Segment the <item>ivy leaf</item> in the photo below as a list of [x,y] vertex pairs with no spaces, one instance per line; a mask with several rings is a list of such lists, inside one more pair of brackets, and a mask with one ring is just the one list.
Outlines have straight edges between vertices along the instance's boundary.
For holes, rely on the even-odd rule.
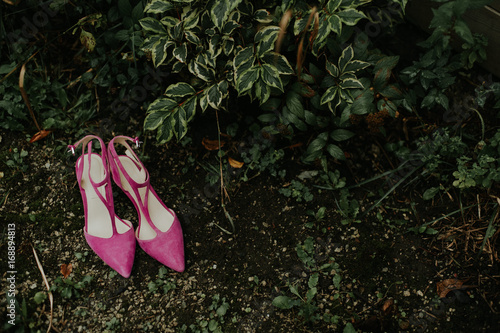
[[217,0],[219,1],[214,1],[214,4],[211,10],[210,9],[210,14],[212,21],[215,25],[217,28],[221,29],[228,16],[230,8],[228,0]]
[[165,92],[165,95],[169,97],[183,97],[188,95],[192,95],[196,92],[194,88],[190,85],[184,82],[178,82],[180,83],[173,84],[168,87]]
[[261,69],[261,77],[266,84],[272,87],[278,88],[279,90],[283,92],[283,85],[281,79],[280,79],[278,70],[275,67],[268,64],[262,64]]
[[142,27],[145,31],[153,32],[159,34],[166,34],[167,32],[161,22],[155,19],[150,17],[142,18],[139,22]]
[[178,59],[180,62],[185,63],[187,58],[187,47],[185,43],[181,45],[176,47],[173,52],[174,57]]
[[344,10],[337,13],[343,23],[349,26],[353,26],[357,24],[359,20],[363,19],[361,18],[366,18],[365,14],[355,9],[349,8]]

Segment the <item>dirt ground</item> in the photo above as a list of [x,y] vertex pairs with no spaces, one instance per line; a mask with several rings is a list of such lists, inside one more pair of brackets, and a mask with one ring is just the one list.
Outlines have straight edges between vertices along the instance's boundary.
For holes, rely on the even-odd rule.
[[[343,224],[338,205],[339,191],[319,189],[313,171],[320,168],[299,163],[300,150],[287,149],[279,169],[287,170],[284,178],[254,173],[246,183],[235,173],[226,173],[227,195],[222,208],[219,182],[212,186],[206,181],[207,165],[218,163],[215,152],[208,152],[201,144],[202,132],[194,135],[191,143],[156,146],[150,137],[140,149],[154,188],[167,205],[176,211],[184,228],[186,269],[182,274],[165,268],[138,248],[131,277],[126,279],[115,273],[90,250],[83,236],[83,207],[74,172],[75,158],[66,152],[66,145],[77,140],[55,133],[38,143],[30,144],[24,134],[2,132],[0,154],[3,162],[12,157],[13,148],[28,152],[16,169],[1,165],[3,176],[0,180],[1,259],[2,285],[10,275],[6,258],[9,226],[15,224],[15,257],[16,326],[2,324],[4,332],[46,332],[51,314],[44,282],[33,253],[34,247],[49,284],[61,287],[53,292],[52,330],[56,332],[212,332],[352,332],[351,327],[361,332],[498,332],[500,325],[500,276],[496,237],[480,253],[479,246],[492,213],[487,204],[464,210],[430,224],[437,234],[416,233],[408,231],[460,209],[460,202],[487,201],[487,194],[459,199],[459,192],[451,192],[431,201],[422,201],[423,186],[400,187],[369,214],[363,214],[391,186],[385,178],[349,190],[361,208],[355,222]],[[349,186],[384,172],[384,157],[368,137],[349,148],[350,160],[339,167]],[[291,180],[301,180],[315,198],[308,202],[285,197],[279,190],[290,186]],[[127,197],[114,186],[117,215],[137,223],[136,213]],[[272,303],[279,295],[297,301],[291,309],[281,309]],[[8,290],[1,293],[1,317],[6,318]],[[320,207],[326,207],[323,218],[314,218],[308,211],[317,212]],[[72,272],[63,279],[62,264],[72,264]],[[69,288],[67,281],[83,283]],[[107,142],[114,133],[104,133]],[[234,223],[234,233],[228,215]]]

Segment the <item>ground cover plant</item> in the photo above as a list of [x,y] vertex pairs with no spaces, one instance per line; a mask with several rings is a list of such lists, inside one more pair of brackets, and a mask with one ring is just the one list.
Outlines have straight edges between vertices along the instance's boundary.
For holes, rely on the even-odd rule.
[[[489,3],[460,0],[436,1],[429,35],[406,22],[406,0],[234,1],[100,0],[89,2],[50,1],[46,3],[3,1],[1,25],[0,104],[0,205],[2,258],[0,268],[7,286],[0,298],[3,332],[158,332],[498,332],[500,304],[498,247],[500,200],[500,82],[476,64],[485,58],[486,38],[473,33],[463,19],[464,13]],[[67,153],[67,145],[92,132],[107,141],[119,134],[138,136],[143,143],[136,151],[150,172],[153,187],[180,218],[185,237],[186,271],[174,272],[138,250],[131,278],[125,279],[101,261],[88,246],[82,234],[84,212],[74,172],[76,158]],[[123,193],[113,187],[116,213],[137,225],[136,213]]]

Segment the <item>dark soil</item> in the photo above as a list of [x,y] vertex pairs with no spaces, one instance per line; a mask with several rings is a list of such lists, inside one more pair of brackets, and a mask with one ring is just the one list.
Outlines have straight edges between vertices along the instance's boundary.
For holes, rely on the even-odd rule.
[[[2,233],[1,252],[7,254],[8,224],[15,224],[17,322],[11,330],[47,329],[50,315],[49,299],[37,304],[34,299],[35,293],[47,291],[31,248],[36,250],[50,285],[58,284],[62,264],[72,264],[73,271],[68,278],[78,282],[88,275],[93,280],[69,298],[62,297],[60,292],[54,291],[53,330],[57,332],[181,332],[202,331],[204,323],[213,319],[224,332],[342,332],[348,322],[361,332],[497,332],[500,325],[500,276],[495,236],[480,254],[479,247],[493,211],[485,204],[481,213],[470,208],[431,224],[439,233],[434,235],[416,234],[408,230],[459,209],[459,203],[475,200],[452,192],[430,202],[421,200],[422,187],[401,187],[378,207],[354,222],[344,225],[336,201],[340,200],[338,191],[320,190],[314,187],[315,177],[303,181],[311,190],[315,200],[305,203],[281,195],[278,190],[305,171],[319,168],[298,163],[299,151],[288,150],[281,168],[288,170],[285,179],[261,174],[244,183],[236,174],[227,174],[226,183],[228,197],[224,197],[225,209],[234,222],[235,231],[229,235],[220,229],[233,230],[222,206],[219,184],[211,186],[205,178],[207,171],[202,167],[208,163],[217,164],[216,153],[205,151],[198,139],[184,148],[180,143],[157,147],[148,139],[142,152],[154,186],[167,205],[176,211],[181,221],[185,236],[186,272],[161,271],[162,265],[147,255],[138,247],[131,277],[127,280],[116,274],[90,250],[83,236],[83,209],[74,171],[75,158],[65,153],[65,146],[76,139],[52,135],[41,142],[30,145],[22,134],[1,133],[2,145],[0,154],[3,161],[10,158],[13,147],[29,152],[17,169],[2,166],[4,175],[0,182]],[[366,179],[384,171],[385,158],[375,143],[371,146],[361,141],[350,147],[351,160],[342,166],[350,184]],[[360,204],[363,213],[389,188],[385,179],[349,190]],[[283,311],[272,304],[274,297],[285,295],[297,299],[288,286],[295,286],[306,304],[315,306],[309,317],[302,306]],[[127,198],[115,187],[115,205],[120,216],[136,222],[136,214]],[[307,265],[298,256],[297,250],[310,237],[315,246],[310,255],[315,264]],[[450,279],[465,281],[461,288],[451,288],[444,298],[440,298],[436,285]],[[307,301],[308,280],[318,272],[317,295]],[[305,212],[326,206],[326,216],[319,222]],[[4,254],[1,266],[3,282],[10,276]],[[2,296],[2,319],[6,316],[6,292]],[[225,301],[229,306],[223,315],[216,311]],[[21,172],[22,165],[28,165],[26,172]],[[320,269],[328,264],[335,269]],[[488,199],[479,195],[477,201]]]

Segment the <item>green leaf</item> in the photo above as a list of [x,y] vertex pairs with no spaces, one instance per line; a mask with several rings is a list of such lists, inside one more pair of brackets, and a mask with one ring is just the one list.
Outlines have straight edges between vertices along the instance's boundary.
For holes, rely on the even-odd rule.
[[188,124],[185,108],[180,107],[175,110],[177,111],[172,114],[172,118],[175,119],[174,135],[175,134],[177,138],[177,140],[180,140],[187,134]]
[[231,35],[236,29],[241,27],[241,23],[240,25],[237,21],[232,20],[228,20],[224,25],[222,32],[225,35]]
[[328,88],[321,98],[320,104],[322,105],[332,101],[336,96],[338,93],[339,88],[337,86],[333,86],[333,87]]
[[251,89],[253,85],[257,80],[259,77],[259,67],[255,66],[253,66],[245,71],[238,77],[236,86],[239,94],[241,95]]
[[37,304],[40,304],[44,302],[47,297],[47,294],[44,292],[40,291],[35,294],[34,299]]
[[260,103],[261,104],[265,103],[268,99],[270,97],[271,91],[269,86],[260,78],[260,79],[256,81],[253,87],[254,89],[254,95],[259,99]]
[[159,34],[166,34],[167,32],[161,22],[155,19],[150,17],[145,17],[147,18],[142,18],[139,22],[142,27],[145,31],[153,32]]
[[169,118],[161,124],[163,125],[159,127],[157,133],[156,139],[159,144],[163,144],[169,141],[170,141],[174,134],[175,119],[173,117],[169,117]]
[[347,323],[343,331],[343,333],[355,333],[357,332],[353,325],[351,324],[353,323]]
[[328,73],[334,77],[338,77],[340,76],[340,72],[337,66],[332,63],[328,61],[326,63],[326,69]]
[[356,134],[346,129],[335,129],[337,130],[334,130],[330,133],[330,137],[335,141],[342,141],[347,140],[351,138]]
[[279,74],[294,74],[294,71],[290,64],[286,58],[286,57],[278,53],[274,52],[266,52],[262,58],[264,62],[273,66],[278,70]]
[[177,17],[167,16],[166,16],[161,19],[161,23],[167,27],[167,28],[171,28],[177,25],[180,21]]
[[145,119],[144,124],[144,129],[147,130],[151,131],[157,129],[164,122],[166,118],[170,116],[170,111],[163,110],[161,111],[157,111],[148,113]]
[[289,111],[296,115],[299,119],[304,119],[304,109],[302,103],[302,97],[297,93],[293,91],[291,91],[287,93],[286,100],[286,104]]
[[362,84],[359,80],[350,78],[343,80],[340,85],[340,88],[343,89],[362,89],[364,88]]
[[215,78],[215,71],[211,68],[210,68],[203,64],[198,62],[194,63],[195,74],[201,79],[207,82],[212,82]]
[[465,42],[471,45],[474,45],[474,38],[471,31],[466,23],[461,19],[457,19],[453,28],[456,34],[462,38]]
[[174,8],[175,8],[173,4],[168,1],[162,0],[154,0],[147,4],[144,10],[146,13],[157,14],[161,14],[166,12]]
[[309,289],[306,294],[306,298],[308,303],[310,303],[314,297],[317,293],[317,288],[315,287],[313,287]]
[[187,16],[182,17],[183,27],[184,30],[188,30],[192,29],[196,27],[199,21],[200,17],[199,13],[197,9],[190,11]]
[[184,31],[184,34],[187,40],[191,43],[197,45],[199,45],[201,42],[199,38],[196,34],[191,31]]
[[327,4],[326,8],[330,14],[337,10],[340,5],[342,2],[342,0],[329,0]]
[[278,88],[279,90],[283,92],[283,85],[281,80],[279,74],[278,70],[275,67],[268,64],[262,64],[261,69],[261,77],[266,84],[272,87]]
[[219,107],[222,101],[222,94],[218,88],[218,84],[215,84],[208,88],[207,93],[207,97],[209,105],[214,109],[219,109]]
[[286,296],[276,296],[272,302],[273,306],[274,306],[281,309],[289,309],[293,307],[294,306],[293,301],[290,297]]
[[194,97],[189,98],[180,105],[181,108],[183,108],[186,116],[186,119],[188,122],[191,121],[194,116],[196,112],[197,101],[197,97],[196,96],[192,96]]
[[174,57],[178,60],[183,63],[185,63],[187,58],[187,47],[185,43],[175,48],[173,52]]
[[173,84],[168,87],[165,92],[165,95],[169,97],[182,97],[196,93],[195,89],[190,85],[184,82],[178,82],[180,83]]
[[236,55],[234,59],[233,66],[235,70],[235,72],[239,75],[250,68],[253,64],[255,59],[254,57],[253,50],[253,46],[249,46],[239,51]]
[[344,10],[337,13],[343,23],[349,26],[353,26],[357,24],[359,20],[366,17],[362,12],[355,9],[349,8]]
[[234,48],[234,40],[232,37],[228,37],[230,38],[225,39],[223,43],[223,50],[225,55],[228,56],[231,54]]
[[168,54],[167,49],[171,46],[175,45],[175,43],[171,41],[168,41],[166,37],[161,37],[159,41],[154,44],[152,51],[152,57],[155,68],[156,67],[160,66],[166,59]]
[[343,73],[348,63],[353,59],[354,55],[354,51],[351,45],[350,45],[344,49],[339,59],[338,64],[339,69],[341,73]]
[[344,69],[343,73],[354,73],[371,65],[370,64],[370,63],[358,60],[350,60],[352,61],[348,62]]
[[306,25],[308,20],[308,15],[306,15],[301,18],[295,19],[294,26],[294,35],[298,35],[303,31],[306,29]]
[[258,21],[259,23],[263,23],[266,24],[272,22],[273,18],[269,12],[265,9],[260,9],[254,12],[254,19]]
[[342,22],[339,16],[338,16],[334,14],[328,18],[328,27],[329,31],[333,32],[339,36],[342,30]]
[[315,273],[311,275],[308,281],[308,287],[311,288],[316,287],[318,283],[319,278],[319,274],[317,273]]
[[218,1],[214,1],[214,4],[210,11],[210,14],[212,21],[215,25],[217,28],[221,29],[227,18],[230,11],[230,7],[229,2],[228,0],[216,0]]
[[438,187],[432,187],[428,189],[423,193],[423,199],[425,200],[429,200],[431,199],[439,192],[440,188]]
[[345,155],[341,148],[336,145],[332,144],[329,144],[326,149],[331,156],[339,160],[346,160]]

